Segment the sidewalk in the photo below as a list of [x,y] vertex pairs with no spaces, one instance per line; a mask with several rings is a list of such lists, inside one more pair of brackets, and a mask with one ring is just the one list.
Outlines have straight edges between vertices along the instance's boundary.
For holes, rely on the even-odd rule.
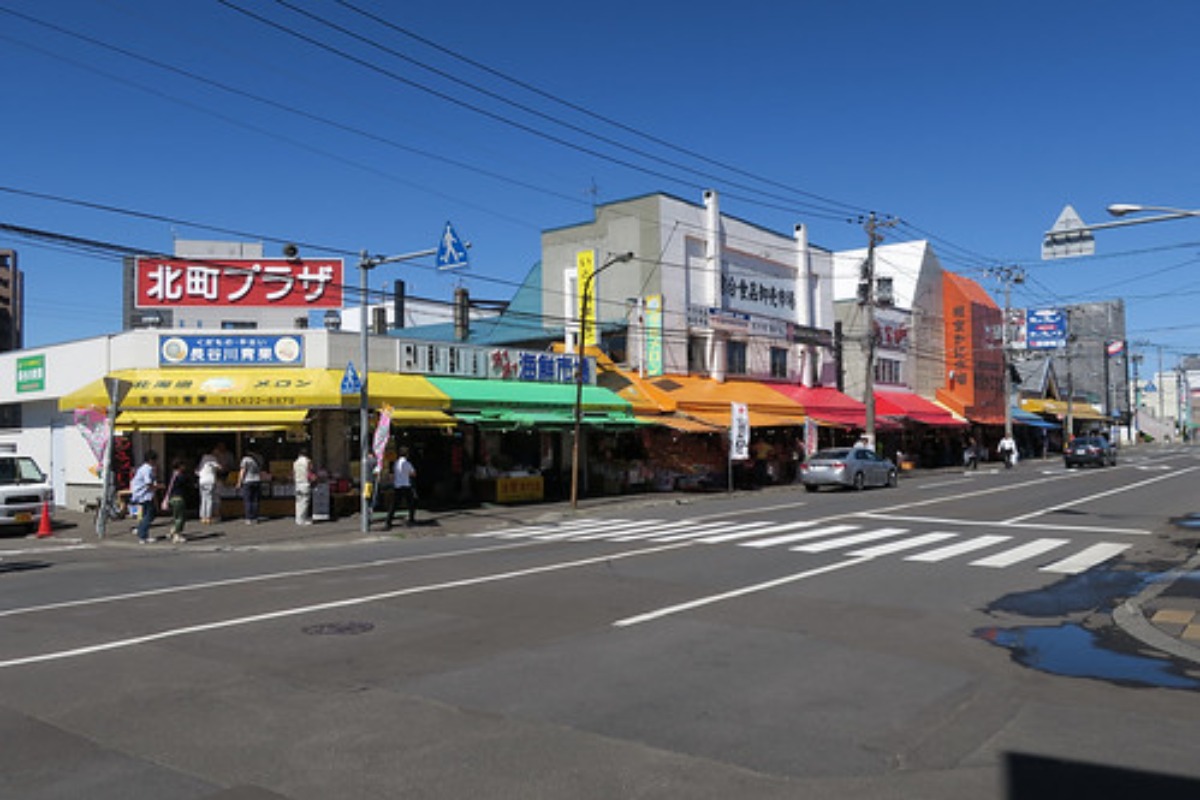
[[[558,521],[604,510],[704,504],[708,500],[731,497],[726,492],[694,493],[673,492],[582,499],[574,512],[568,502],[549,502],[515,506],[483,505],[476,508],[418,512],[416,526],[385,529],[385,513],[375,512],[369,532],[362,534],[358,515],[298,527],[291,517],[273,518],[249,525],[240,519],[228,519],[208,526],[189,519],[184,532],[187,543],[169,543],[171,520],[166,515],[156,518],[150,530],[156,540],[145,548],[207,551],[251,548],[335,546],[355,542],[466,534],[506,527]],[[1138,595],[1121,603],[1113,612],[1114,623],[1139,641],[1173,656],[1200,664],[1200,552],[1183,565],[1162,575]],[[96,537],[94,515],[59,508],[55,513],[54,531],[50,537],[0,538],[0,548],[10,551],[33,548],[41,551],[85,545],[109,548],[139,548],[132,519],[110,521],[105,539]],[[782,484],[753,491],[737,490],[734,495],[795,492],[799,486]],[[926,474],[963,472],[960,466],[930,471]]]

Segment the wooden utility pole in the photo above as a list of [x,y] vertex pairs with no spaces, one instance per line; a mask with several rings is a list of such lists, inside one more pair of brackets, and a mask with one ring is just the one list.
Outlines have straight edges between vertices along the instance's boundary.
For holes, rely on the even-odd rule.
[[868,236],[868,254],[861,271],[858,296],[859,305],[866,308],[866,329],[864,345],[866,363],[864,389],[865,421],[865,436],[870,447],[875,447],[876,410],[874,384],[876,338],[875,321],[875,248],[885,238],[877,231],[881,227],[894,227],[899,221],[893,218],[881,222],[872,211],[865,219],[861,219]]

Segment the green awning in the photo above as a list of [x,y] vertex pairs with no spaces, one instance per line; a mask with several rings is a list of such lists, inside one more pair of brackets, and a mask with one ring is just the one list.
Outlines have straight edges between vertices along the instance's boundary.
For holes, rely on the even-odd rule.
[[[461,418],[461,413],[479,413],[501,409],[558,413],[565,411],[572,420],[576,396],[576,386],[572,384],[508,380],[495,380],[437,377],[431,376],[427,379],[436,388],[450,398],[450,411]],[[585,412],[614,412],[622,416],[631,416],[630,403],[615,393],[599,386],[584,385],[581,406]]]
[[[535,427],[557,429],[566,429],[574,426],[574,418],[573,409],[551,410],[491,409],[481,412],[454,412],[454,416],[463,423],[486,427],[511,430],[511,429]],[[582,425],[623,428],[630,428],[645,424],[642,420],[616,412],[606,413],[585,413],[581,420]]]

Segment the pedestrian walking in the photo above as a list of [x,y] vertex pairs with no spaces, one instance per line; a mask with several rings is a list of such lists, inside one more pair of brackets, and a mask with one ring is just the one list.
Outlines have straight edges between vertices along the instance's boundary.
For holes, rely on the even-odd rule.
[[136,531],[139,543],[145,544],[150,542],[149,529],[155,516],[156,502],[156,492],[161,486],[157,481],[157,452],[151,449],[146,451],[143,462],[137,469],[131,482],[131,491],[130,502],[140,507],[140,518]]
[[413,481],[417,472],[408,457],[408,449],[402,447],[399,451],[399,456],[393,467],[393,485],[394,489],[389,503],[386,524],[386,529],[391,529],[393,517],[398,504],[403,501],[407,510],[407,526],[415,526],[416,494]]
[[1010,435],[1006,435],[999,442],[997,449],[1004,461],[1006,468],[1010,468],[1016,463],[1017,457],[1017,449],[1015,441]]
[[307,455],[307,451],[302,449],[293,464],[295,495],[295,521],[297,525],[312,525],[311,515],[312,485],[314,477],[311,461]]
[[202,524],[211,524],[215,517],[219,517],[219,506],[220,500],[217,489],[218,478],[225,472],[219,459],[215,452],[206,454],[201,459],[197,469],[198,485],[200,500],[199,518]]
[[243,499],[245,524],[255,524],[259,518],[259,509],[261,496],[262,466],[256,455],[248,451],[241,460],[237,485]]
[[171,542],[176,543],[182,543],[187,540],[183,535],[186,517],[186,491],[189,479],[185,471],[185,462],[181,459],[176,459],[172,464],[172,473],[167,486],[162,505],[163,510],[171,512],[172,520]]
[[977,471],[979,457],[977,441],[974,437],[969,437],[964,450],[964,466]]

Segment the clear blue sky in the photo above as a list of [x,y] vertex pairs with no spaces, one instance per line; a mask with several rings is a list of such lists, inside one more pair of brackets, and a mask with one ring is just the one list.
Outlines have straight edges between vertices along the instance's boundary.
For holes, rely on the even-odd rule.
[[[1023,264],[1031,280],[1014,292],[1014,304],[1031,306],[1125,297],[1131,337],[1164,346],[1169,367],[1179,352],[1200,352],[1200,218],[1098,233],[1096,258],[1041,262],[1040,239],[1067,202],[1093,223],[1113,201],[1200,208],[1196,31],[1200,29],[1200,5],[1192,2],[807,2],[676,3],[617,0],[575,8],[547,2],[404,3],[348,0],[374,20],[335,0],[190,0],[0,0],[0,73],[5,77],[1,183],[0,222],[150,250],[170,251],[173,238],[237,238],[187,223],[240,231],[256,239],[303,242],[307,254],[401,253],[433,246],[447,219],[472,246],[470,272],[438,275],[428,262],[378,271],[373,286],[404,276],[414,294],[448,299],[461,280],[475,298],[506,299],[540,254],[540,231],[591,219],[591,205],[662,190],[698,203],[703,187],[721,191],[723,211],[782,232],[806,221],[814,243],[836,250],[861,246],[866,237],[851,217],[868,208],[904,220],[894,238],[932,238],[945,266],[980,280],[998,298],[1000,285],[980,274],[986,264]],[[34,346],[118,330],[121,304],[119,259],[0,233],[0,246],[17,247],[27,278],[27,345]],[[133,217],[31,197],[29,192],[125,209],[178,222]],[[306,41],[236,10],[238,6],[310,39]]]

